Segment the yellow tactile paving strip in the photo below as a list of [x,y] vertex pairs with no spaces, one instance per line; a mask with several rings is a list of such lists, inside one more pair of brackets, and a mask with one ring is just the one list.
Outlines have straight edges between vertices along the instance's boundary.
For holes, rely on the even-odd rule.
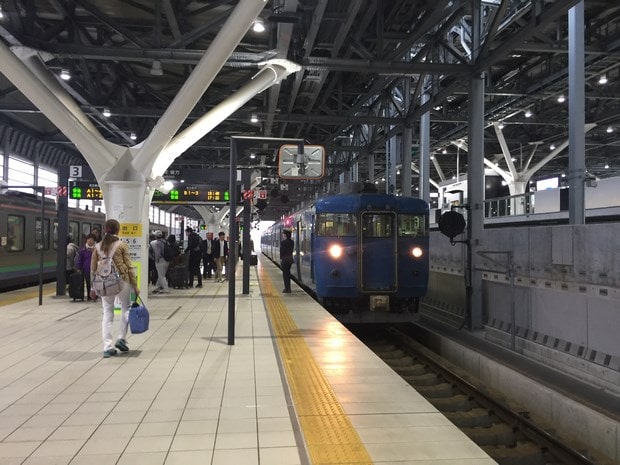
[[260,282],[267,310],[271,321],[302,431],[304,437],[312,465],[329,464],[356,464],[372,465],[372,460],[322,372],[315,361],[304,339],[265,270],[259,267]]

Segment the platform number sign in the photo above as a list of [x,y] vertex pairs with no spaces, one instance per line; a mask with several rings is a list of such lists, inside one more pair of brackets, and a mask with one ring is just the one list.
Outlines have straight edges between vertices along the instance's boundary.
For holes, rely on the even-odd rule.
[[70,165],[69,173],[69,177],[72,178],[81,178],[82,176],[82,168],[84,168],[80,165]]

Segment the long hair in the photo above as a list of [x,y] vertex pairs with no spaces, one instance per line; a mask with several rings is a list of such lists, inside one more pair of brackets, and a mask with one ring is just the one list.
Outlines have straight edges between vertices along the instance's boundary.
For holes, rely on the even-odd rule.
[[101,243],[101,250],[103,254],[107,254],[111,247],[113,243],[119,239],[117,236],[120,230],[120,224],[116,219],[110,219],[105,222],[104,229],[105,235]]

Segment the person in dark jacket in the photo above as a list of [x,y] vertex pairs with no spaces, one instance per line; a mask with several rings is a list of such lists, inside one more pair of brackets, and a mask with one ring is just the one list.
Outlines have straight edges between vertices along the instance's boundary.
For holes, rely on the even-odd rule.
[[283,239],[280,245],[280,258],[283,275],[284,287],[283,293],[291,293],[291,289],[290,285],[291,279],[291,267],[293,263],[294,242],[291,238],[291,231],[287,230],[283,230]]
[[193,287],[194,276],[197,276],[198,283],[195,287],[202,288],[202,275],[200,269],[200,264],[202,257],[201,238],[191,227],[187,227],[186,231],[188,239],[188,246],[185,252],[189,254],[189,286]]
[[218,239],[214,239],[212,243],[212,250],[213,258],[215,262],[216,266],[216,282],[224,282],[223,269],[226,264],[229,253],[228,241],[225,240],[226,234],[222,230],[218,235]]
[[212,250],[213,240],[213,232],[206,233],[206,240],[204,240],[202,245],[203,247],[202,254],[203,252],[203,278],[208,279],[212,278],[212,273],[215,268],[213,260],[213,254]]
[[[82,273],[84,280],[85,278],[86,288],[90,292],[91,284],[90,274],[91,266],[91,260],[96,241],[96,237],[92,234],[88,234],[85,239],[85,242],[83,246],[79,251],[75,259],[75,268]],[[92,300],[89,293],[87,300]]]

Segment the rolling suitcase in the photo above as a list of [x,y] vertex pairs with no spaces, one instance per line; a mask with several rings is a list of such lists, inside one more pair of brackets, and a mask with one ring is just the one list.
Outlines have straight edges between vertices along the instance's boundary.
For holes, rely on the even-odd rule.
[[68,282],[69,290],[69,297],[73,299],[73,301],[79,300],[84,301],[84,278],[82,272],[72,273],[69,277],[69,284]]
[[252,254],[250,257],[250,265],[252,266],[256,266],[258,262],[258,258],[257,255]]
[[189,288],[189,275],[188,268],[183,266],[177,266],[172,269],[171,278],[169,282],[169,286],[175,289],[185,289]]

